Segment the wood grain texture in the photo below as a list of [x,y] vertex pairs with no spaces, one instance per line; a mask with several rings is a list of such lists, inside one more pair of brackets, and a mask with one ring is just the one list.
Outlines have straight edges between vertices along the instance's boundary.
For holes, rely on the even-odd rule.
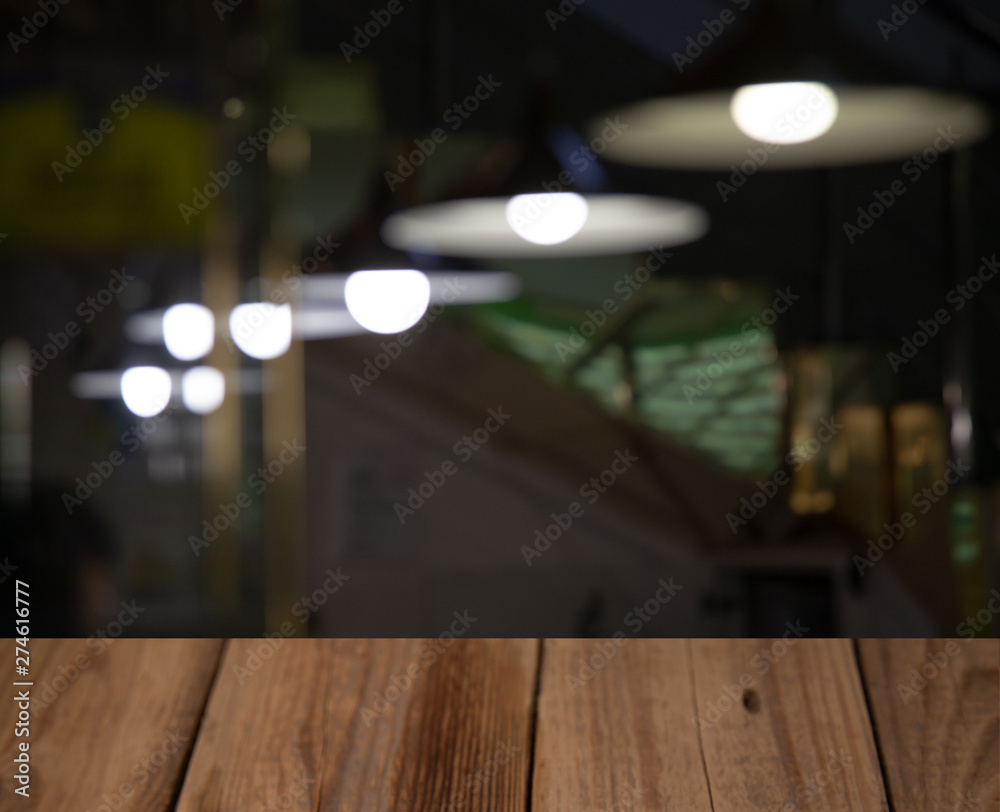
[[181,812],[288,808],[330,811],[439,810],[522,812],[526,805],[538,644],[530,640],[462,640],[455,642],[408,640],[288,640],[249,676],[234,670],[251,662],[247,649],[260,650],[262,640],[232,641],[212,694],[177,809]]
[[891,640],[858,640],[858,648],[891,799],[899,812],[992,812],[1000,807],[1000,642],[994,640]]
[[[0,810],[20,809],[85,812],[116,801],[122,808],[161,812],[172,805],[218,661],[222,640],[51,640],[31,640],[32,726],[30,735],[31,795],[28,801],[14,794],[8,767],[0,780]],[[11,765],[15,746],[12,701],[0,702],[0,742],[5,764]]]
[[852,645],[850,640],[799,640],[790,646],[783,640],[691,640],[701,740],[715,812],[744,812],[748,810],[828,812],[850,810],[873,812],[887,809],[878,758]]
[[[32,793],[28,802],[14,795],[9,770],[0,775],[0,810],[35,809],[92,812],[112,808],[166,811],[178,795],[179,812],[271,809],[451,812],[634,812],[680,809],[692,812],[821,812],[888,809],[883,771],[893,812],[995,812],[1000,806],[1000,646],[996,640],[872,640],[856,644],[843,640],[703,640],[549,641],[517,640],[282,640],[280,646],[258,639],[226,642],[207,640],[33,640]],[[13,760],[15,704],[0,704],[0,756]]]
[[694,717],[694,700],[688,646],[684,640],[617,640],[548,640],[544,642],[542,674],[538,706],[532,809],[541,812],[597,812],[601,810],[683,810],[687,812],[712,812]]

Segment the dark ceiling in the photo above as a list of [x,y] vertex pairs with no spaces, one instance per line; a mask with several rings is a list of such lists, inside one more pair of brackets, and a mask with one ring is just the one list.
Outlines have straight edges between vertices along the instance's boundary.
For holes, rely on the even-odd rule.
[[[697,201],[712,214],[710,236],[676,251],[668,273],[691,278],[730,278],[792,288],[804,299],[777,327],[779,344],[786,347],[830,340],[871,345],[886,353],[943,304],[947,291],[997,250],[999,140],[996,133],[970,151],[968,213],[952,209],[950,201],[964,169],[947,153],[917,179],[902,161],[836,170],[759,173],[724,201],[718,187],[731,173],[661,171],[605,165],[605,190],[663,194]],[[620,104],[666,91],[681,91],[746,26],[761,3],[586,0],[578,3],[402,1],[403,11],[371,44],[362,57],[376,62],[386,129],[409,138],[437,126],[448,101],[461,97],[486,73],[503,82],[502,91],[467,122],[465,132],[520,139],[528,152],[559,127],[582,133],[588,119]],[[1000,45],[989,46],[1000,19],[1000,7],[990,1],[905,3],[917,11],[902,18],[897,3],[852,0],[833,4],[836,19],[846,37],[913,83],[956,86],[990,101],[1000,89]],[[974,415],[981,428],[979,457],[999,474],[1000,384],[992,361],[993,324],[1000,315],[1000,288],[987,288],[965,312],[973,371]],[[299,41],[302,51],[334,58],[371,11],[370,4],[358,2],[331,4],[308,0],[300,6]],[[940,400],[948,343],[942,338],[900,370],[894,382],[898,398]],[[870,229],[850,242],[843,228],[897,179],[905,182],[908,192]],[[681,76],[673,55],[725,9],[736,10],[734,21]],[[531,184],[549,178],[560,167],[539,157]]]
[[[969,238],[956,244],[949,203],[957,173],[950,153],[915,181],[903,174],[902,162],[836,170],[759,173],[725,201],[717,187],[730,173],[662,171],[603,165],[604,190],[663,194],[693,200],[708,209],[713,223],[708,237],[676,251],[668,273],[689,278],[725,278],[793,288],[803,300],[776,326],[780,347],[830,340],[871,344],[888,351],[940,306],[949,288],[975,270],[979,258],[997,251],[999,137],[995,134],[970,151],[968,213],[957,217]],[[487,74],[503,84],[494,97],[463,124],[463,135],[515,141],[526,155],[515,181],[537,185],[560,169],[557,159],[546,151],[546,137],[580,138],[587,121],[607,108],[667,91],[681,91],[752,19],[763,0],[669,3],[652,0],[597,0],[538,2],[519,0],[394,0],[401,10],[355,60],[376,70],[379,114],[386,135],[412,139],[439,124],[443,111]],[[93,88],[161,59],[176,66],[178,79],[163,91],[187,106],[212,111],[231,93],[260,91],[276,81],[263,41],[280,33],[287,57],[345,65],[342,43],[354,40],[355,28],[389,5],[358,0],[144,4],[101,0],[72,0],[17,55],[9,49],[0,57],[6,96],[40,83],[57,83],[102,103],[106,94]],[[854,43],[918,83],[951,83],[990,100],[1000,89],[1000,46],[989,47],[1000,20],[1000,6],[987,0],[932,0],[901,4],[916,10],[892,31],[879,21],[900,20],[899,2],[843,0],[832,5],[840,28]],[[974,414],[983,431],[980,457],[1000,472],[1000,384],[992,363],[993,323],[1000,315],[1000,287],[988,288],[967,309],[974,382]],[[899,398],[940,400],[947,342],[939,339],[901,370],[896,378]],[[857,210],[898,178],[907,181],[908,193],[852,245],[844,234],[844,224],[857,221]],[[734,11],[734,21],[681,76],[673,55],[725,10]],[[4,31],[20,30],[21,16],[37,10],[35,2],[8,2],[0,12]],[[378,217],[410,201],[411,189],[402,189],[376,204]],[[479,192],[503,193],[504,186]]]

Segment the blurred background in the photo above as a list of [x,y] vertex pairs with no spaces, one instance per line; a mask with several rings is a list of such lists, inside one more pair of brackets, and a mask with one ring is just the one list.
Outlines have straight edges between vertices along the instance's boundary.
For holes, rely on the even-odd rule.
[[[133,3],[122,0],[7,0],[0,9],[0,269],[0,483],[3,579],[30,583],[34,634],[407,636],[780,635],[791,623],[813,635],[997,635],[1000,604],[1000,382],[995,359],[1000,281],[987,282],[998,245],[1000,138],[957,128],[909,156],[781,168],[744,150],[715,167],[626,160],[607,144],[642,128],[621,106],[702,89],[754,67],[755,54],[800,51],[820,23],[897,83],[961,91],[992,118],[1000,85],[1000,12],[987,0],[884,2],[577,0],[391,0],[215,0]],[[380,230],[387,217],[421,204],[546,191],[665,196],[700,206],[708,231],[613,251],[495,256],[386,244]],[[454,281],[455,294],[402,334],[368,332],[322,296],[355,270],[411,267]],[[180,303],[202,304],[215,318],[210,349],[185,361],[166,349],[163,311]],[[249,354],[230,315],[238,304],[263,303],[295,318],[290,341]],[[127,404],[121,374],[133,367],[166,369],[172,388],[153,409]],[[462,280],[478,270],[511,273],[518,290],[486,302],[462,294]],[[202,401],[183,373],[209,366]],[[803,25],[801,36],[767,22],[786,11]],[[178,333],[195,340],[195,316]]]

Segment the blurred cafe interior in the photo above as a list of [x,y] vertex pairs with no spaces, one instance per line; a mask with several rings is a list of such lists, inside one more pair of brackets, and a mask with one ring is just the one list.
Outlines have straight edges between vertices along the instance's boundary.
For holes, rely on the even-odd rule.
[[812,636],[995,636],[1000,628],[1000,376],[998,370],[1000,211],[1000,9],[988,0],[542,0],[174,0],[7,0],[0,9],[0,373],[0,579],[30,582],[35,636],[441,636],[764,636],[795,629]]

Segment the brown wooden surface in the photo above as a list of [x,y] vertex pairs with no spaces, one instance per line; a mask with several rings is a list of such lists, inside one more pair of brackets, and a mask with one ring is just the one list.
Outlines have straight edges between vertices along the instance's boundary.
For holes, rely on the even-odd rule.
[[[0,704],[0,749],[4,764],[0,786],[0,810],[97,810],[102,803],[124,803],[122,809],[156,812],[171,809],[217,663],[222,640],[95,640],[36,640],[30,642],[33,710],[30,737],[31,775],[30,800],[14,794],[11,766],[16,746],[13,733],[15,703],[8,698]],[[12,675],[13,657],[3,676]],[[122,799],[122,787],[132,797]],[[9,697],[16,689],[7,687]]]
[[[471,640],[457,641],[438,655],[439,641],[403,640],[285,640],[278,652],[240,685],[232,668],[249,662],[248,648],[259,649],[261,640],[231,641],[211,698],[177,810],[254,810],[273,802],[278,808],[287,792],[298,808],[325,810],[435,810],[452,803],[466,812],[525,810],[538,647],[537,641]],[[393,684],[406,685],[402,676],[417,666],[420,670],[381,716],[371,717],[364,709],[378,710],[372,695],[396,697]]]
[[614,641],[576,640],[549,640],[544,643],[543,669],[538,706],[538,723],[532,808],[536,810],[606,810],[619,803],[615,810],[682,809],[686,812],[711,812],[712,808],[695,725],[689,649],[686,640],[622,640]]
[[864,680],[867,688],[891,798],[896,810],[944,810],[948,812],[982,812],[1000,807],[1000,786],[997,778],[1000,755],[998,677],[1000,645],[997,640],[863,640],[858,643]]
[[[950,641],[956,654],[911,695],[899,689],[949,641],[900,640],[874,641],[813,640],[806,637],[790,647],[772,640],[552,640],[458,640],[450,645],[420,640],[282,640],[278,649],[263,640],[120,640],[99,651],[99,641],[32,641],[33,718],[31,799],[14,796],[9,766],[0,771],[0,810],[93,812],[116,806],[125,811],[390,810],[429,812],[632,812],[676,810],[687,812],[827,812],[837,810],[912,812],[998,812],[1000,651],[996,640]],[[15,704],[0,702],[0,754],[7,765],[13,760]],[[3,674],[13,681],[12,656]]]
[[787,647],[770,640],[692,640],[693,670],[700,716],[708,721],[706,707],[710,701],[719,709],[726,704],[721,698],[735,694],[732,705],[713,725],[700,726],[702,747],[715,811],[807,809],[822,812],[837,810],[864,810],[870,812],[886,809],[878,758],[851,641],[801,639]]

